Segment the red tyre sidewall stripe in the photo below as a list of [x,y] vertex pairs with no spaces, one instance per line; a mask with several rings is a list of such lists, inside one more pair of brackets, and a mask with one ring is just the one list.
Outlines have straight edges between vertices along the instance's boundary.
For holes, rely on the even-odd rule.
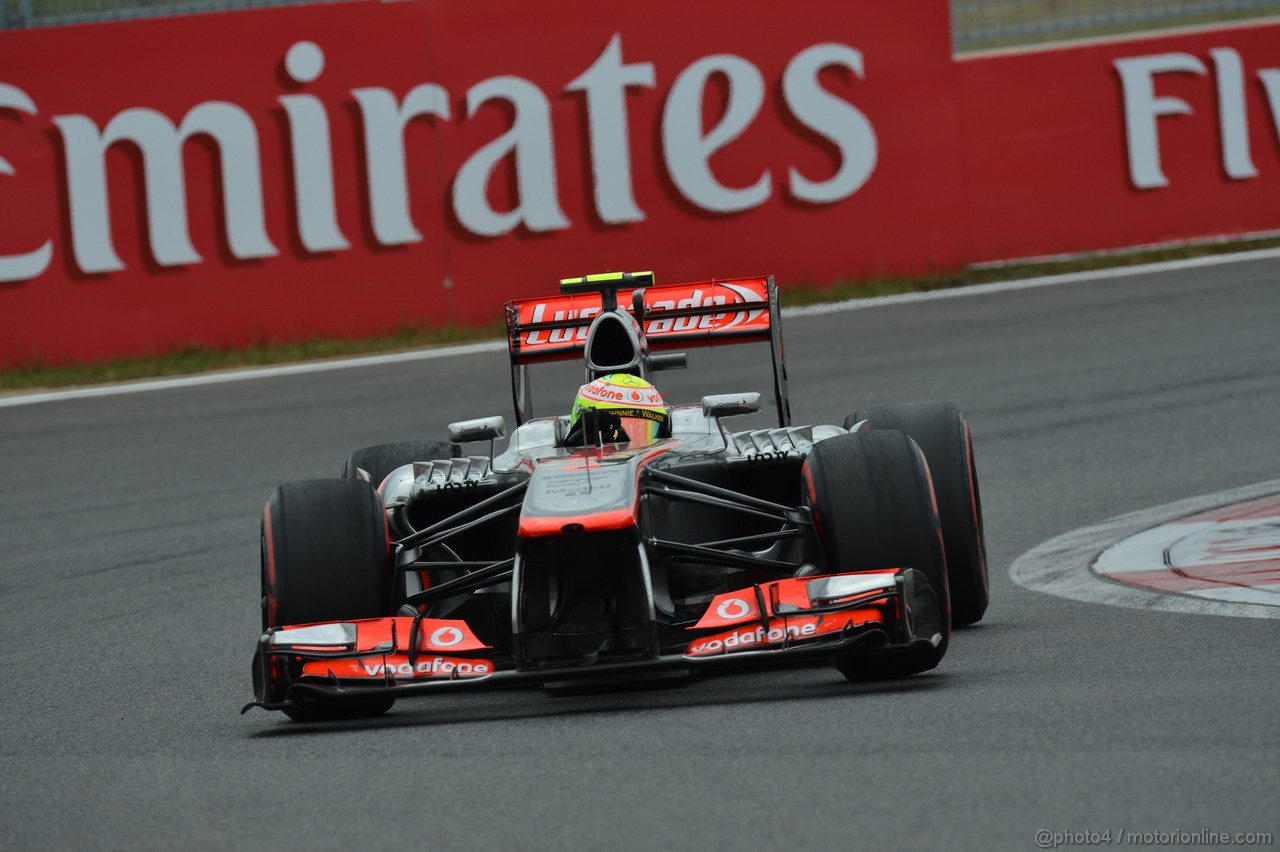
[[817,532],[820,537],[824,533],[821,515],[817,512],[817,499],[815,483],[814,483],[810,461],[807,458],[802,467],[802,474],[808,491],[810,502],[810,513]]
[[268,587],[267,594],[267,609],[269,626],[277,626],[277,594],[275,560],[270,499],[263,508],[263,527],[265,538],[265,545]]
[[939,551],[943,558],[942,582],[946,586],[947,638],[951,636],[951,610],[949,574],[949,569],[945,560],[946,552],[936,494],[927,459],[919,446],[912,442],[912,446],[916,453],[928,490],[929,497],[932,507],[938,541]]
[[979,514],[975,472],[976,468],[973,457],[972,442],[970,427],[967,420],[963,422],[964,428],[964,446],[967,484],[969,493],[969,501],[974,524],[974,529],[977,535],[979,566],[984,591],[989,591],[989,581],[986,566],[987,558],[981,520]]
[[[395,594],[395,569],[393,557],[395,541],[390,530],[388,518],[385,507],[382,503],[381,493],[376,491],[377,501],[382,517],[386,547],[386,556],[388,563],[388,573],[387,582],[393,586],[392,591],[393,599]],[[429,572],[417,572],[423,589],[429,588],[430,584]]]

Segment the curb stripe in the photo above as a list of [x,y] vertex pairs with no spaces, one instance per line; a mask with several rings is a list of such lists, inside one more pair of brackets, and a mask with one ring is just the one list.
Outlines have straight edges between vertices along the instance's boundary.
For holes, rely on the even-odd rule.
[[[1173,594],[1108,580],[1091,570],[1096,559],[1112,545],[1161,525],[1211,510],[1280,493],[1280,479],[1255,484],[1192,498],[1119,516],[1102,523],[1063,534],[1037,546],[1015,560],[1008,572],[1014,581],[1029,589],[1085,602],[1159,611],[1276,619],[1280,619],[1280,607],[1197,596]],[[1233,596],[1232,590],[1226,588],[1218,594],[1228,598]]]

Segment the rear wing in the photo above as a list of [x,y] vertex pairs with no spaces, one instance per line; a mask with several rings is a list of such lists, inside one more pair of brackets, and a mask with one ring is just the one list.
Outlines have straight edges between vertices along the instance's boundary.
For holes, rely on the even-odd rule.
[[[643,289],[643,316],[636,316],[652,350],[769,341],[776,323],[777,299],[773,277],[720,280],[617,290],[617,303],[634,316],[633,296],[637,289]],[[591,320],[604,309],[601,292],[580,293],[510,301],[506,307],[509,350],[513,364],[522,364],[577,359],[582,357]]]
[[791,424],[777,290],[773,276],[714,280],[700,282],[654,286],[652,273],[615,273],[561,281],[561,295],[509,301],[505,307],[517,423],[522,423],[534,415],[526,367],[531,364],[584,359],[591,322],[602,312],[621,309],[636,319],[644,345],[652,352],[753,342],[771,344],[775,391],[780,427]]

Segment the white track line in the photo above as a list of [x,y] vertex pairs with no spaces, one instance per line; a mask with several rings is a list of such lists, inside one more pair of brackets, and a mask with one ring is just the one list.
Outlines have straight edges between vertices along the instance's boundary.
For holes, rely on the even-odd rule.
[[[0,396],[0,408],[76,399],[111,396],[328,371],[435,359],[504,350],[507,342],[501,339],[467,344],[438,347],[391,354],[324,360],[268,367],[240,369],[161,379],[153,379],[60,390]],[[1009,281],[988,284],[821,304],[785,309],[782,315],[788,319],[947,299],[967,298],[1046,287],[1280,258],[1280,249],[1260,250]]]
[[1054,286],[1177,271],[1259,260],[1280,259],[1280,249],[1260,250],[1202,257],[1140,265],[1116,267],[1091,271],[1039,277],[937,290],[798,307],[784,310],[783,314],[786,318],[820,315],[893,305],[986,295]]
[[275,377],[434,359],[505,350],[506,340],[491,340],[476,343],[417,350],[390,354],[325,360],[268,367],[221,371],[162,379],[153,379],[19,395],[0,397],[0,408],[93,397],[102,397]]
[[1280,607],[1223,601],[1155,591],[1104,579],[1093,572],[1090,567],[1101,553],[1117,542],[1164,523],[1219,507],[1280,493],[1280,480],[1273,480],[1176,502],[1120,516],[1096,525],[1069,532],[1041,544],[1019,557],[1010,568],[1010,575],[1016,582],[1030,589],[1086,602],[1142,609],[1187,613],[1280,619]]

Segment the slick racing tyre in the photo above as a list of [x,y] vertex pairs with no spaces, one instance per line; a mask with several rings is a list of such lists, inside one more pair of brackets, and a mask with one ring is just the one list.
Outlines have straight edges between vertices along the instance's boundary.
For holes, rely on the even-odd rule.
[[[326,479],[288,483],[277,488],[265,505],[262,522],[262,585],[264,630],[270,627],[392,615],[392,565],[383,503],[372,487],[363,481]],[[297,722],[378,715],[390,709],[395,700],[379,698],[330,706],[318,704],[291,708],[284,711]]]
[[455,444],[442,441],[408,441],[370,446],[352,452],[342,466],[339,477],[343,479],[359,479],[357,469],[363,469],[369,474],[371,484],[377,489],[389,473],[402,466],[414,462],[461,457],[460,448]]
[[950,402],[914,402],[886,405],[857,411],[845,419],[845,428],[867,419],[872,430],[899,430],[911,437],[923,451],[928,463],[943,529],[954,625],[964,626],[979,622],[988,606],[989,594],[986,553],[979,485],[969,427],[960,409]]
[[852,654],[836,660],[837,668],[850,680],[869,680],[902,677],[934,668],[946,652],[951,631],[947,576],[940,526],[922,452],[902,431],[877,431],[837,436],[815,444],[803,467],[803,481],[827,570],[837,572],[908,567],[925,574],[933,594],[929,607],[937,624],[927,626],[927,631],[941,636],[938,645],[921,642],[906,653]]

